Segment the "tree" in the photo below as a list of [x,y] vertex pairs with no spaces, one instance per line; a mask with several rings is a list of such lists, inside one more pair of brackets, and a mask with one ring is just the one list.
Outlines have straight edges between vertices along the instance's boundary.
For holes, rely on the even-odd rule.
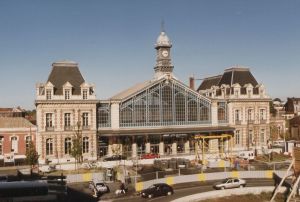
[[31,141],[30,141],[27,149],[26,150],[26,159],[27,165],[28,163],[31,167],[31,172],[32,174],[32,170],[33,166],[37,164],[38,162],[39,155],[38,154],[35,147],[34,143]]
[[77,122],[77,128],[75,128],[72,140],[72,145],[71,154],[75,159],[75,168],[76,170],[76,165],[77,163],[81,163],[83,158],[82,155],[83,151],[82,150],[82,132],[81,123],[79,122]]

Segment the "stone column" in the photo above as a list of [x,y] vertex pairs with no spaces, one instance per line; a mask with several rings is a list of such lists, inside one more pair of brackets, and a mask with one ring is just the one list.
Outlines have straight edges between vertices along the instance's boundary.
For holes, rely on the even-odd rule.
[[190,144],[189,140],[187,140],[184,145],[184,150],[186,154],[189,154],[190,152]]
[[111,108],[111,128],[114,129],[118,129],[119,127],[119,103],[112,103]]
[[133,142],[132,145],[132,156],[134,159],[137,155],[137,146],[136,142]]
[[162,140],[159,144],[159,154],[160,156],[164,155],[164,143]]
[[145,145],[145,151],[146,153],[150,153],[150,142],[146,142]]
[[113,142],[112,137],[109,137],[108,146],[108,156],[109,156],[113,155],[112,148]]
[[177,142],[173,142],[172,147],[172,154],[175,155],[177,154]]
[[218,124],[218,108],[217,103],[216,101],[212,101],[211,106],[211,118],[212,126],[217,126]]

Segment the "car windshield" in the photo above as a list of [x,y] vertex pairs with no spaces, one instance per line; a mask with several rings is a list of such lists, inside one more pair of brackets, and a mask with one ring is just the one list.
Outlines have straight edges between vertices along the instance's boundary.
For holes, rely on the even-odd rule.
[[157,187],[158,186],[152,185],[149,187],[147,188],[150,189]]
[[225,183],[229,180],[227,179],[225,179],[221,182],[224,183]]

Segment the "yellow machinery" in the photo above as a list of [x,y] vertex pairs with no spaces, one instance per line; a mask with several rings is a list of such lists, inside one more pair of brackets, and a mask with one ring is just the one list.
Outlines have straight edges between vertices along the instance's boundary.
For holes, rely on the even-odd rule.
[[219,135],[195,135],[194,139],[197,141],[197,145],[199,146],[195,146],[195,153],[196,157],[195,159],[197,163],[200,160],[199,151],[200,150],[202,154],[202,158],[201,158],[203,166],[204,165],[206,164],[205,156],[205,153],[209,150],[209,146],[206,140],[214,139],[218,139],[218,149],[219,157],[225,157],[224,142],[227,141],[228,141],[228,154],[230,154],[232,150],[233,144],[233,136],[229,134],[223,134]]

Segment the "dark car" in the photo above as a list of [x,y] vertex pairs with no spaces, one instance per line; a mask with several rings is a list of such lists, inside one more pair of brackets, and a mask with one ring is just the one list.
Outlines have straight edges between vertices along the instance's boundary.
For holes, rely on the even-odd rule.
[[172,187],[167,184],[163,183],[157,183],[159,184],[154,184],[152,185],[148,188],[141,191],[141,197],[146,198],[152,198],[157,196],[168,195],[172,195],[174,192]]
[[112,156],[106,157],[102,160],[105,161],[109,161],[122,160],[126,160],[126,157],[121,155],[114,155]]

